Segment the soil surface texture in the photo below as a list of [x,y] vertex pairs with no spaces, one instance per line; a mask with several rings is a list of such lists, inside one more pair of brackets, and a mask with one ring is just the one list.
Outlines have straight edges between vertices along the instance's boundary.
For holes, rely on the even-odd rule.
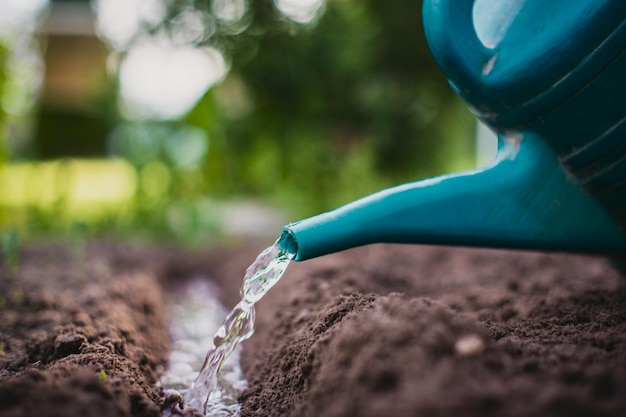
[[[243,345],[242,365],[250,386],[241,394],[242,417],[465,416],[626,416],[626,279],[603,258],[577,255],[403,245],[373,245],[290,265],[283,278],[257,306],[257,333]],[[0,265],[0,416],[159,416],[164,397],[155,384],[166,365],[170,343],[165,300],[169,292],[198,276],[210,277],[221,289],[221,298],[228,309],[237,302],[243,271],[270,242],[191,252],[179,249],[136,247],[127,244],[98,242],[87,244],[41,244],[21,249],[17,265]]]

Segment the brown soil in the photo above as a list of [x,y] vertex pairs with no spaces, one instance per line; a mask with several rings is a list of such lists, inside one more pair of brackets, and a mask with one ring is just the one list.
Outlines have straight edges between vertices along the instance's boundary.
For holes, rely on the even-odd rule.
[[[291,265],[282,281],[258,304],[256,334],[245,343],[242,362],[250,386],[241,396],[243,416],[490,416],[626,416],[626,281],[603,259],[584,256],[417,246],[374,245]],[[236,303],[242,272],[266,244],[197,253],[114,244],[70,245],[41,245],[23,249],[17,269],[5,268],[0,280],[0,416],[158,416],[162,398],[154,385],[166,361],[169,344],[164,299],[170,289],[199,274],[210,276],[221,286],[223,301],[228,307]]]

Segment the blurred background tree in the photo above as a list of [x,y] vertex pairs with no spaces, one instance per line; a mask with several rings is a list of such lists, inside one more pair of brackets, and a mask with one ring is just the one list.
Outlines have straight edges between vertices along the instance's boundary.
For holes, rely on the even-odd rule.
[[[474,120],[462,103],[454,95],[431,57],[422,32],[420,2],[360,0],[131,0],[60,1],[30,0],[40,3],[33,14],[37,29],[30,38],[40,41],[41,58],[45,64],[31,134],[14,140],[4,123],[0,139],[0,152],[13,168],[11,179],[5,174],[4,185],[14,190],[1,204],[0,225],[25,224],[31,229],[59,230],[85,224],[92,230],[122,230],[128,233],[195,239],[217,230],[224,221],[215,202],[254,198],[281,208],[289,221],[323,211],[394,184],[475,166]],[[107,210],[90,209],[91,215],[80,214],[76,200],[95,200],[110,188],[122,191],[107,203],[96,203]],[[32,200],[19,195],[28,186],[54,189],[47,199]],[[0,96],[5,89],[8,45],[0,51]],[[114,162],[104,174],[109,180],[97,180],[94,157]],[[77,187],[93,191],[77,198]]]
[[[422,31],[420,5],[395,0],[386,2],[338,0],[325,3],[310,3],[321,8],[308,24],[300,25],[281,16],[281,9],[274,8],[271,1],[255,2],[249,13],[251,22],[235,41],[218,37],[214,43],[228,54],[232,67],[225,81],[208,94],[216,100],[231,151],[243,158],[233,158],[241,183],[236,185],[249,191],[271,194],[279,183],[285,192],[282,201],[286,203],[294,196],[304,198],[302,210],[309,214],[324,210],[392,184],[468,167],[473,164],[472,118],[451,91],[430,55]],[[244,95],[246,112],[228,111],[228,99],[238,93]],[[297,189],[307,188],[305,194],[298,196]]]

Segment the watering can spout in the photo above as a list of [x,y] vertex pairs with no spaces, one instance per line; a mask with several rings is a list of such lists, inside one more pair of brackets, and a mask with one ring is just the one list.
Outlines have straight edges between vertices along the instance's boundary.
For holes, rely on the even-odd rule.
[[498,156],[490,166],[477,170],[410,183],[384,190],[331,211],[284,226],[278,245],[295,254],[294,259],[301,261],[350,248],[373,243],[416,243],[583,252],[614,253],[626,251],[626,235],[621,232],[615,221],[595,199],[589,196],[561,169],[559,160],[542,139],[530,133],[518,137],[501,138]]

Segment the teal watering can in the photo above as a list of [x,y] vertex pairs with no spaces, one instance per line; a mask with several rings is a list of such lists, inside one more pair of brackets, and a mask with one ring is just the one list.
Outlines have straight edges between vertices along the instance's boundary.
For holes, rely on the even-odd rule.
[[626,1],[614,0],[426,0],[423,5],[424,28],[430,49],[453,89],[479,118],[498,134],[498,150],[495,160],[485,168],[424,180],[387,189],[329,212],[285,226],[278,245],[295,253],[295,260],[303,260],[361,245],[380,242],[437,244],[615,254],[626,254]]

